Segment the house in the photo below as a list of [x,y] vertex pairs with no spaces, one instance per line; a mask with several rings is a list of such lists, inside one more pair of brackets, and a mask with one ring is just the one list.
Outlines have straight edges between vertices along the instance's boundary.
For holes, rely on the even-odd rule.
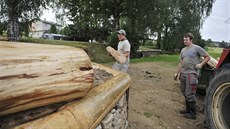
[[31,37],[38,38],[42,37],[43,33],[49,33],[51,26],[51,25],[55,25],[57,30],[60,30],[62,26],[62,25],[52,22],[44,20],[40,20],[33,22],[30,28],[30,35]]
[[46,33],[42,33],[44,34],[40,37],[44,39],[57,40],[69,40],[69,37],[65,35],[58,34]]

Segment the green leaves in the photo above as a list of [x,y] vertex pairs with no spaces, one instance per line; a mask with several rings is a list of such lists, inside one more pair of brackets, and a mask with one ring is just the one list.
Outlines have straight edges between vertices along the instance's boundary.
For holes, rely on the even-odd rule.
[[8,20],[8,29],[7,27],[8,33],[8,39],[11,41],[18,41],[19,37],[19,34],[23,32],[22,31],[19,30],[23,30],[24,33],[27,33],[24,35],[28,35],[28,31],[30,23],[35,19],[37,19],[40,17],[42,8],[46,8],[49,4],[51,2],[53,2],[53,0],[11,0],[2,0],[0,4],[0,7],[1,17],[4,17],[5,20]]
[[[190,32],[194,33],[197,38],[196,41],[198,41],[200,37],[200,30],[205,19],[210,14],[214,0],[201,0],[199,1],[193,0],[124,0],[57,0],[59,1],[52,0],[3,0],[0,4],[0,19],[11,19],[14,17],[23,21],[29,21],[38,18],[42,14],[41,9],[47,8],[47,6],[51,6],[55,8],[63,9],[62,15],[57,14],[60,19],[64,16],[68,16],[69,20],[73,22],[73,26],[70,26],[71,31],[71,35],[79,39],[89,40],[87,39],[105,40],[111,33],[120,28],[125,28],[129,34],[129,40],[133,42],[134,50],[136,50],[139,46],[139,41],[148,39],[157,36],[158,40],[158,47],[172,52],[173,49],[182,47],[181,43],[181,39],[185,33]],[[15,20],[16,23],[19,20]]]
[[57,30],[55,25],[51,25],[50,32],[50,33],[57,34]]

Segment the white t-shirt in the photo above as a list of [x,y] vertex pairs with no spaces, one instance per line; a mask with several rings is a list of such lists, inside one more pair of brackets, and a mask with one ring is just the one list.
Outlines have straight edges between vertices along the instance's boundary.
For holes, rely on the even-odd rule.
[[[126,54],[124,53],[128,51],[129,53],[131,48],[129,47],[131,47],[129,41],[126,39],[122,41],[119,41],[117,49],[118,51],[119,52],[123,54]],[[130,58],[128,55],[126,63],[129,63],[129,58]]]

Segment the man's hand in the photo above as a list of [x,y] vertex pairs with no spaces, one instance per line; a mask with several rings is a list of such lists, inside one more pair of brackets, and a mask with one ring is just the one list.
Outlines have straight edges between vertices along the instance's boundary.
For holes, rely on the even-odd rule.
[[202,68],[203,65],[200,63],[196,65],[195,68],[196,69],[198,70]]
[[174,79],[176,82],[178,78],[178,74],[176,72],[174,75]]

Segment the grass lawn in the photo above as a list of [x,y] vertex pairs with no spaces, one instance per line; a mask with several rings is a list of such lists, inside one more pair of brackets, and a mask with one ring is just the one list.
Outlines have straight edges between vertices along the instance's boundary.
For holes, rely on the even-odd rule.
[[164,55],[153,56],[149,57],[145,57],[141,58],[131,59],[131,63],[146,62],[159,62],[163,64],[161,65],[172,66],[177,66],[179,62],[179,55],[168,55],[164,54]]
[[[178,65],[179,61],[179,54],[174,55],[170,55],[164,54],[162,55],[157,56],[145,57],[141,58],[131,59],[131,63],[146,62],[159,62],[163,65],[168,66],[173,66],[173,67]],[[223,48],[209,48],[207,51],[210,55],[211,56],[216,59],[221,56],[221,54],[223,50]]]
[[139,48],[139,50],[143,50],[156,49],[155,46],[139,46],[138,50]]
[[210,55],[211,56],[215,59],[219,58],[220,57],[222,52],[223,52],[223,48],[211,47],[212,48],[209,47],[207,51]]

